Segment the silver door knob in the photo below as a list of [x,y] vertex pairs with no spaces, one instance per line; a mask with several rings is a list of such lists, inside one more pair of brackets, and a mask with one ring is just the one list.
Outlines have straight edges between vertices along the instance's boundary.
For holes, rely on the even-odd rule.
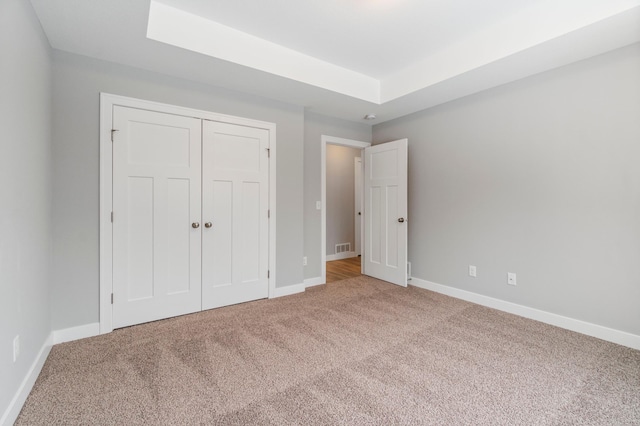
[[398,222],[402,223],[406,220],[404,218],[398,218]]
[[192,228],[196,229],[199,228],[200,224],[197,222],[193,222],[192,224]]
[[206,222],[204,226],[207,228],[211,228],[212,227],[212,223],[210,222]]

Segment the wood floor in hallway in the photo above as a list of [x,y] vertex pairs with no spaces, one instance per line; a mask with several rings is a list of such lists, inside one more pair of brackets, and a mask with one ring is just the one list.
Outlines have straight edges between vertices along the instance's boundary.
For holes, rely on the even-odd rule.
[[354,257],[340,260],[326,262],[326,283],[329,283],[346,279],[356,277],[361,275],[361,256]]

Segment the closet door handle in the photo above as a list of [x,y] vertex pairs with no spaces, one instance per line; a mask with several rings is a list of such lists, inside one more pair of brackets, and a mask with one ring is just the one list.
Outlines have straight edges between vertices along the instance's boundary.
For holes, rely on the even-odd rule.
[[405,219],[401,217],[402,218],[398,218],[398,222],[401,223],[402,223],[406,220]]
[[199,222],[193,222],[192,224],[192,228],[196,229],[200,227],[200,226]]
[[210,228],[212,227],[212,223],[211,222],[207,222],[206,224],[205,222],[205,226],[206,228]]

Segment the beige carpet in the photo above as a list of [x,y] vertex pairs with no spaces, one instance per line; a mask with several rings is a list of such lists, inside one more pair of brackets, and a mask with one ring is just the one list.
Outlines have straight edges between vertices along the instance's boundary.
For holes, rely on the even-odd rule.
[[310,289],[307,293],[271,300],[264,300],[124,329],[106,335],[55,346],[17,421],[18,425],[252,424],[263,425],[368,424],[501,425],[531,424],[550,425],[640,425],[640,352],[631,349],[416,288],[404,289],[364,276]]

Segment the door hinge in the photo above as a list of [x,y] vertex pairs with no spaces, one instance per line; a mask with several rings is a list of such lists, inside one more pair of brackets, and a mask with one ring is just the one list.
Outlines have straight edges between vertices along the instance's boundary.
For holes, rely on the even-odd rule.
[[267,277],[268,278],[270,278],[270,270],[268,270]]
[[114,302],[114,295],[115,294],[111,293],[111,304],[115,303]]
[[111,129],[111,140],[113,143],[114,139],[114,133],[120,131],[116,129]]
[[269,159],[270,157],[270,148],[266,148]]
[[111,223],[113,223],[114,219],[114,213],[112,212],[111,211],[110,218]]

